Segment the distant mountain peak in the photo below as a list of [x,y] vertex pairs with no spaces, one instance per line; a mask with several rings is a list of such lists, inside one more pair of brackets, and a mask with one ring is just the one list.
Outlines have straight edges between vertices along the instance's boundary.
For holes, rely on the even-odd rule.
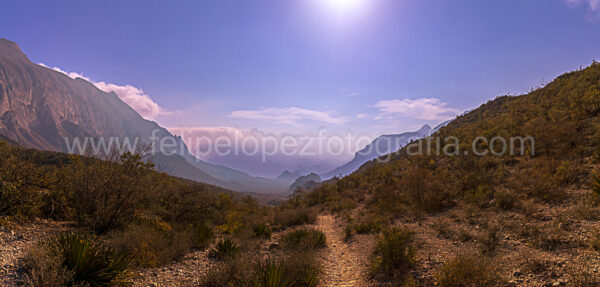
[[415,132],[418,133],[423,134],[428,132],[431,131],[432,128],[427,124],[423,125],[418,131]]

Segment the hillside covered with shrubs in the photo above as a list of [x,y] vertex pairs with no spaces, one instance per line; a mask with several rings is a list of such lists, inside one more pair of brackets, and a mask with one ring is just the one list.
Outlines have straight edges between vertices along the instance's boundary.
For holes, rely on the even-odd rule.
[[[298,204],[326,209],[344,219],[347,225],[345,232],[348,239],[357,234],[384,234],[383,241],[374,256],[375,276],[383,282],[412,282],[421,285],[438,284],[442,286],[495,286],[502,283],[518,284],[527,279],[530,283],[578,279],[561,274],[587,274],[598,264],[593,246],[600,236],[598,224],[600,144],[600,64],[595,62],[587,68],[562,75],[547,85],[520,96],[502,96],[458,117],[429,138],[415,142],[392,155],[389,161],[371,161],[349,176],[333,179],[311,190],[299,191],[291,201]],[[433,272],[419,256],[440,257]],[[415,228],[401,233],[387,230],[397,225]],[[540,262],[521,264],[520,260],[527,255]],[[501,140],[491,141],[496,136],[506,140],[506,152],[502,153]],[[593,273],[588,286],[599,282],[599,273]],[[525,271],[523,264],[539,264],[534,271]],[[511,149],[511,137],[529,138],[522,143],[517,140]],[[403,250],[403,246],[412,246],[420,251]],[[497,270],[481,270],[491,264]],[[387,255],[395,258],[388,262]],[[389,248],[386,244],[399,246]]]

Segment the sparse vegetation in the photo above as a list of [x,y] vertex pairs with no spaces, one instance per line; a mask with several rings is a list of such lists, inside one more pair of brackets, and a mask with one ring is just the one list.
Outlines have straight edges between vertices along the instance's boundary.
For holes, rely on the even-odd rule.
[[79,233],[65,232],[54,236],[39,245],[32,248],[26,258],[26,266],[27,272],[26,281],[33,286],[66,285],[114,286],[129,285],[129,275],[128,271],[129,263],[127,257],[89,235]]
[[436,276],[438,285],[444,287],[483,286],[499,286],[502,282],[501,278],[488,259],[472,256],[461,255],[450,262],[444,265]]
[[326,246],[326,236],[322,231],[314,229],[303,228],[286,233],[282,238],[282,242],[287,246],[292,248],[311,249],[322,248]]
[[383,235],[379,240],[376,246],[374,256],[371,263],[373,276],[377,276],[381,275],[386,278],[391,278],[398,282],[403,282],[407,277],[409,271],[414,267],[415,261],[415,254],[416,250],[413,243],[414,237],[414,233],[407,229],[402,229],[392,228],[392,229],[385,231]]
[[267,286],[279,287],[296,286],[316,287],[319,283],[321,275],[321,266],[314,259],[314,254],[303,252],[301,253],[293,253],[278,257],[273,257],[259,260],[251,259],[246,256],[242,256],[231,258],[212,268],[202,279],[200,286],[204,287],[217,286],[240,286],[244,287]]

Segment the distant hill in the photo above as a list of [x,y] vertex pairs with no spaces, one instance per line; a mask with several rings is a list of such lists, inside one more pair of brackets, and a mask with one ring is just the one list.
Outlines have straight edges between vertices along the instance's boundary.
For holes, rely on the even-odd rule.
[[365,163],[381,156],[395,152],[399,150],[411,141],[419,139],[429,135],[437,131],[441,127],[448,123],[446,122],[432,129],[429,125],[425,125],[417,131],[391,135],[384,135],[377,138],[364,148],[356,153],[353,159],[349,162],[331,171],[321,175],[324,180],[332,178],[336,176],[345,176],[355,171]]
[[321,177],[318,174],[314,173],[310,173],[312,174],[305,175],[300,177],[296,179],[290,187],[290,190],[294,191],[299,188],[304,189],[309,189],[315,186],[322,181]]
[[171,151],[183,151],[175,155],[156,154],[154,160],[160,168],[173,175],[218,186],[236,191],[245,192],[275,193],[287,190],[287,186],[266,178],[257,178],[233,169],[200,161],[190,154],[186,145],[180,138],[173,135],[155,122],[143,119],[138,113],[125,103],[114,93],[103,92],[91,83],[81,78],[73,79],[63,74],[31,62],[15,43],[5,39],[0,39],[0,134],[9,140],[25,147],[58,152],[69,152],[65,139],[84,138],[88,137],[95,139],[112,137],[121,139],[130,138],[139,138],[141,143],[149,144],[154,134],[158,140],[169,137],[175,139],[176,144]]

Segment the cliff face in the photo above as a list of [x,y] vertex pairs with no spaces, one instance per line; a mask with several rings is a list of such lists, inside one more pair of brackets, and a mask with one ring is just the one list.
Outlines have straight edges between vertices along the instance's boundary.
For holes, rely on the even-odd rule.
[[115,94],[103,92],[90,83],[82,79],[72,79],[63,74],[30,62],[15,43],[4,39],[0,39],[0,133],[24,146],[55,151],[66,151],[65,138],[84,137],[140,137],[140,139],[149,140],[153,130],[157,130],[156,135],[163,137],[171,134],[155,123],[144,119]]
[[82,144],[85,138],[95,139],[104,138],[106,144],[110,138],[120,139],[121,143],[127,138],[132,144],[137,140],[142,144],[150,144],[153,140],[169,137],[175,139],[175,146],[171,146],[170,151],[177,150],[175,155],[156,154],[154,160],[161,170],[176,176],[211,184],[236,191],[247,192],[273,193],[287,191],[287,187],[268,179],[254,177],[233,169],[200,161],[190,154],[184,142],[154,122],[143,119],[138,113],[125,103],[114,93],[106,93],[82,78],[73,79],[57,71],[32,63],[20,49],[16,43],[0,38],[0,135],[24,147],[61,152],[70,152],[65,138],[72,144],[74,138],[78,138]]

